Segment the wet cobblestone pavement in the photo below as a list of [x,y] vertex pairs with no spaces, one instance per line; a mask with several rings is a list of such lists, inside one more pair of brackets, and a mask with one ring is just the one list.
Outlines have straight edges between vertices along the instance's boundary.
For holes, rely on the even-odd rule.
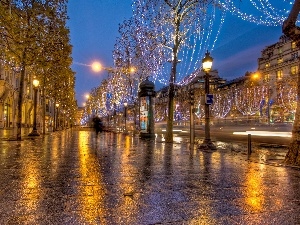
[[97,137],[91,131],[66,130],[31,139],[27,138],[21,142],[4,140],[0,141],[0,224],[128,224],[132,225],[155,224],[273,224],[300,224],[300,169],[281,166],[282,153],[276,152],[272,157],[261,150],[252,155],[249,161],[243,151],[233,145],[229,146],[219,142],[217,151],[200,151],[196,149],[190,150],[187,142],[167,144],[159,140],[153,141],[145,141],[136,137],[110,133],[102,133]]

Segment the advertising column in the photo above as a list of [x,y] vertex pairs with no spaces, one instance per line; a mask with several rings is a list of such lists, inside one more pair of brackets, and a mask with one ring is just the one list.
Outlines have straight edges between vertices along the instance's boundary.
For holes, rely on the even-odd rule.
[[141,102],[140,107],[140,128],[141,128],[140,132],[144,133],[148,133],[149,119],[149,96],[145,96],[140,98]]
[[155,84],[147,79],[141,83],[140,86],[139,98],[140,104],[140,137],[143,138],[155,138],[154,127],[154,114],[153,99],[155,96],[154,85]]

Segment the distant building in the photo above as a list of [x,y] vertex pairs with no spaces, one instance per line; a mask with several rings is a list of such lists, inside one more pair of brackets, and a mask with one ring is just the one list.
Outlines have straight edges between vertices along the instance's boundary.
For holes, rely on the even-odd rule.
[[4,63],[0,61],[0,128],[5,128],[12,127],[15,120],[15,117],[16,113],[14,105],[13,104],[18,101],[16,101],[17,95],[18,94],[13,91],[16,89],[16,74],[12,70],[7,67],[6,67]]
[[85,109],[85,107],[78,107],[77,110],[75,121],[75,126],[79,126],[81,125],[81,121],[83,118],[84,113]]
[[274,86],[278,84],[288,78],[295,78],[299,71],[299,61],[300,51],[297,47],[295,42],[291,41],[287,36],[281,36],[278,42],[263,49],[261,57],[258,60],[258,70],[262,75],[263,81],[268,83],[270,86]]
[[270,105],[273,112],[272,115],[272,119],[275,123],[277,121],[279,122],[290,121],[294,119],[294,115],[296,106],[296,101],[297,85],[299,69],[299,63],[300,51],[295,42],[284,35],[280,37],[278,42],[263,49],[261,57],[258,60],[258,71],[261,75],[261,85],[265,86]]
[[[297,97],[296,98],[297,88],[297,78],[299,71],[299,60],[300,52],[295,43],[285,36],[281,36],[278,42],[267,47],[262,50],[261,56],[258,60],[258,67],[257,71],[251,72],[246,72],[244,76],[228,81],[223,79],[218,76],[218,71],[214,70],[210,72],[210,89],[214,96],[214,103],[211,107],[212,116],[216,119],[237,119],[248,123],[252,121],[259,122],[292,122],[294,119]],[[192,74],[186,77],[183,81],[176,85],[175,103],[174,120],[189,120],[189,90],[195,89],[195,102],[196,114],[198,118],[203,117],[202,107],[203,103],[201,99],[204,92],[204,73],[199,69]],[[162,121],[166,120],[167,114],[168,92],[168,86],[157,91],[156,108],[156,121]]]

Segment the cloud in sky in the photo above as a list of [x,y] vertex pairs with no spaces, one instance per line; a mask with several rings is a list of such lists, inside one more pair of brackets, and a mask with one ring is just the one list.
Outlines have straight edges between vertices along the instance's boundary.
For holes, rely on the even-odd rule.
[[[220,41],[220,45],[211,53],[214,58],[214,68],[219,71],[219,76],[223,78],[228,80],[236,78],[244,75],[247,71],[252,72],[256,71],[258,67],[257,59],[261,56],[261,51],[268,46],[273,44],[277,42],[282,34],[281,31],[281,27],[271,27],[259,26],[243,21],[239,21],[241,29],[246,27],[247,30],[243,30],[233,29],[227,26],[223,32],[223,37],[226,37],[226,34],[232,35],[232,33],[236,33],[231,38],[227,38],[226,42]],[[222,36],[219,38],[222,39]]]
[[222,77],[226,79],[233,79],[244,75],[246,71],[252,72],[256,71],[258,66],[257,63],[257,59],[260,55],[259,54],[262,49],[260,44],[257,46],[251,47],[242,51],[237,52],[234,54],[220,61],[216,66],[219,72],[220,77]]

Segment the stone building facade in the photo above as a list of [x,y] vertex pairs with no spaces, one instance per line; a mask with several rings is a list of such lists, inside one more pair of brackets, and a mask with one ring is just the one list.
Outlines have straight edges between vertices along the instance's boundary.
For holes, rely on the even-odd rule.
[[281,122],[292,121],[296,106],[296,100],[297,84],[299,69],[300,50],[292,40],[285,36],[281,36],[278,42],[263,49],[261,56],[258,60],[258,71],[260,75],[260,84],[266,87],[266,99],[269,104],[271,117],[270,119],[274,122]]

